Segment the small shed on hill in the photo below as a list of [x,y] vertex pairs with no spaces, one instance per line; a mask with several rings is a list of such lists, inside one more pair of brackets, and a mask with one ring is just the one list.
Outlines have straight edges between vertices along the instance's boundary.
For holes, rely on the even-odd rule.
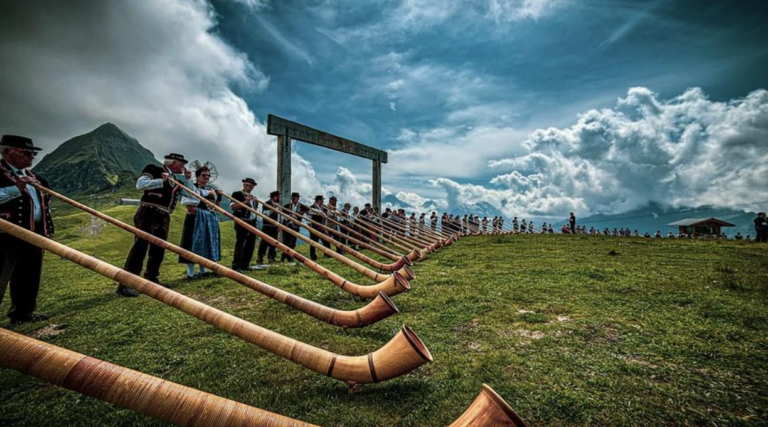
[[701,218],[685,219],[668,224],[668,226],[679,228],[679,232],[696,237],[701,236],[720,236],[722,227],[733,227],[736,225],[713,217],[709,218]]

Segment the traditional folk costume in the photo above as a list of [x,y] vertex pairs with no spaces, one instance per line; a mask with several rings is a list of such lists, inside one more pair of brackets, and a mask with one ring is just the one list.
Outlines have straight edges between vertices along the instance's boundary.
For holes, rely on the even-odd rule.
[[[156,237],[166,240],[169,234],[170,216],[175,209],[179,194],[180,188],[169,180],[163,181],[162,174],[166,173],[173,178],[174,174],[167,166],[160,166],[153,164],[148,164],[142,171],[136,183],[136,189],[144,192],[141,198],[141,203],[133,219],[135,227]],[[147,280],[159,283],[160,267],[163,261],[165,250],[159,246],[151,245],[145,240],[136,236],[132,247],[129,252],[124,266],[125,270],[136,275],[140,275],[147,253],[149,254],[144,276]],[[116,293],[121,296],[139,296],[136,292],[129,288],[119,284]],[[174,160],[187,163],[183,156],[173,153],[165,156],[165,160]],[[176,177],[174,178],[188,185],[184,178]]]
[[[34,314],[40,283],[43,260],[43,250],[22,240],[0,231],[0,304],[3,299],[6,287],[10,284],[11,307],[7,315],[14,322],[45,320],[46,316]],[[36,180],[47,188],[49,184],[45,179],[24,168],[17,168],[3,159],[0,163],[0,219],[4,220],[43,236],[52,237],[54,228],[49,206],[50,196],[40,192],[33,186],[28,184],[21,190],[16,186],[17,179],[26,176]],[[12,135],[4,135],[0,141],[0,147],[9,147],[33,151],[38,151],[42,149],[35,146],[30,138]]]
[[[248,270],[254,253],[257,235],[235,222],[234,225],[236,239],[232,264],[233,270]],[[233,215],[250,225],[256,228],[258,226],[256,214],[247,209],[243,208],[233,202],[231,205]],[[255,211],[258,207],[258,203],[252,199],[246,203],[246,198],[249,194],[242,191],[235,191],[231,198],[245,204]],[[257,183],[251,178],[246,178],[241,181],[255,186]]]
[[[183,192],[181,204],[189,208],[184,221],[180,246],[196,254],[212,261],[217,262],[221,260],[221,241],[218,215],[209,205],[190,194]],[[192,189],[196,194],[213,203],[220,204],[221,197],[212,186],[195,184]],[[179,256],[179,263],[188,265],[187,277],[194,278],[194,267],[191,261]],[[200,274],[206,273],[204,267],[200,265]],[[205,169],[214,169],[209,167]]]
[[[297,192],[291,193],[291,199],[296,198],[298,202],[294,203],[291,201],[283,206],[284,210],[292,212],[288,215],[294,220],[301,221],[306,210],[298,200],[301,195]],[[297,237],[286,232],[282,232],[282,243],[292,249],[295,249],[297,244]],[[301,226],[293,221],[291,221],[286,218],[283,223],[286,227],[299,234]],[[281,261],[285,261],[292,262],[294,259],[284,252],[281,255]]]
[[[323,213],[322,201],[324,201],[324,197],[318,194],[315,198],[315,203],[310,207],[309,216],[312,221],[325,225],[325,216]],[[310,233],[310,239],[314,242],[321,242],[326,248],[330,248],[330,243],[322,239],[314,233]],[[310,257],[313,261],[318,259],[315,247],[311,245],[310,250]],[[324,229],[314,224],[310,223],[310,226],[319,234],[326,234]]]
[[[257,264],[263,264],[263,258],[266,252],[268,261],[271,263],[276,261],[276,247],[268,242],[264,239],[262,239],[259,245],[257,255]],[[270,200],[264,203],[262,210],[262,213],[274,221],[280,222],[280,216],[277,211],[279,207],[279,203],[273,202],[271,199],[280,195],[280,191],[273,191],[270,195]],[[269,221],[263,219],[262,224],[262,232],[272,238],[279,241],[279,231],[278,227]]]

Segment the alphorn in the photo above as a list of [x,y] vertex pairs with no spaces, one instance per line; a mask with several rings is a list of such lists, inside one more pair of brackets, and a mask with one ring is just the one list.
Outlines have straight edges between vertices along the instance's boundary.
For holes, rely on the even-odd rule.
[[405,256],[413,262],[425,259],[429,251],[421,246],[403,240],[398,236],[374,223],[368,218],[359,215],[356,220],[362,227],[366,227],[379,235],[384,239],[388,239],[395,242],[399,245],[406,247],[410,252]]
[[358,217],[358,219],[372,227],[387,235],[391,238],[416,250],[423,253],[424,251],[431,252],[435,249],[431,247],[430,243],[417,242],[401,233],[398,230],[391,226],[391,221],[381,219],[379,223],[374,223],[371,218],[362,217]]
[[[61,387],[179,426],[198,427],[313,427],[314,425],[260,409],[110,363],[0,328],[0,367],[11,369]],[[503,426],[526,427],[524,423],[502,398],[484,383],[481,392],[470,406],[450,427],[480,427]]]
[[[410,246],[406,247],[399,243],[384,236],[381,236],[380,233],[375,233],[381,240],[404,252],[404,253],[408,253],[414,249]],[[339,212],[351,221],[356,223],[358,227],[363,227],[363,225],[349,215],[341,211]],[[374,241],[376,240],[366,237],[370,241]],[[361,232],[354,231],[359,235],[361,235]],[[378,230],[372,230],[377,232]],[[368,227],[370,232],[371,231],[369,227]],[[413,261],[413,259],[410,260]]]
[[424,235],[416,236],[411,226],[406,223],[400,223],[396,221],[387,220],[383,218],[379,217],[381,220],[381,224],[399,235],[403,239],[413,242],[414,244],[426,247],[430,247],[436,244],[435,248],[442,246],[442,239]]
[[[345,224],[327,215],[326,218],[332,225],[339,227],[339,231],[331,227],[330,229],[339,235],[346,238],[353,243],[361,246],[365,248],[370,246],[372,251],[378,251],[385,252],[389,255],[382,255],[391,259],[395,258],[399,259],[403,255],[394,249],[379,242],[364,235],[353,228],[351,223]],[[338,209],[334,212],[348,217],[346,213]],[[359,245],[361,241],[365,241],[367,246]],[[324,206],[323,206],[324,211],[331,211]],[[310,222],[315,223],[315,221],[308,219]],[[345,234],[342,236],[342,231]]]
[[227,267],[168,242],[69,198],[38,184],[33,184],[37,189],[69,204],[79,209],[129,232],[155,245],[171,251],[220,275],[318,319],[325,322],[345,328],[359,328],[375,323],[399,312],[395,305],[383,292],[363,308],[352,311],[337,310],[297,296],[235,271]]
[[[389,296],[393,296],[410,289],[409,281],[397,272],[393,272],[386,280],[374,285],[362,286],[349,281],[292,249],[228,212],[214,203],[204,198],[177,181],[169,178],[174,183],[191,195],[197,198],[218,212],[230,218],[236,223],[250,232],[258,236],[269,244],[297,260],[350,294],[365,298],[372,299],[379,295],[380,291]],[[341,258],[351,261],[346,257]]]
[[179,426],[206,427],[313,427],[313,425],[181,385],[68,350],[0,328],[0,366],[18,371],[63,388],[105,401],[114,405]]
[[[327,235],[309,227],[306,227],[309,233],[313,234],[321,239],[342,249],[362,261],[380,270],[387,271],[398,271],[413,263],[402,256],[397,262],[391,264],[385,264],[377,261],[344,245]],[[345,263],[352,263],[353,261],[318,243],[293,230],[268,216],[261,213],[247,205],[226,195],[223,195],[238,206],[255,214],[284,232],[300,239],[320,250],[325,254]],[[388,278],[386,276],[377,273],[357,263],[361,268],[357,271],[376,281]],[[267,208],[279,214],[280,211],[258,199],[253,198]],[[304,226],[302,222],[288,216],[284,215],[287,219]],[[400,271],[405,277],[410,275],[410,272]],[[415,277],[409,277],[410,280]]]
[[[330,217],[328,217],[328,221],[337,226],[342,230],[346,230],[347,235],[356,235],[358,240],[363,240],[367,242],[369,246],[373,246],[380,249],[391,253],[398,257],[403,256],[403,255],[392,247],[390,247],[355,230],[351,220],[345,224]],[[350,218],[349,214],[340,210],[335,211],[346,218]],[[409,251],[409,249],[405,249],[405,253]],[[387,241],[382,239],[385,243]],[[404,249],[403,247],[398,249]]]
[[384,381],[407,373],[433,359],[425,345],[411,329],[404,325],[398,334],[381,348],[364,356],[348,356],[340,355],[306,344],[244,320],[142,278],[117,267],[25,229],[0,218],[0,230],[40,248],[67,259],[203,321],[224,331],[316,372],[350,383],[367,383]]
[[[385,246],[380,246],[372,245],[348,234],[343,234],[341,231],[306,217],[302,218],[310,224],[313,224],[318,227],[339,237],[345,238],[352,243],[372,251],[377,254],[393,261],[401,261],[402,255],[396,253]],[[267,205],[260,201],[266,207],[283,215],[294,223],[305,228],[310,232],[314,229],[313,228],[292,216],[292,212],[283,207],[278,205],[274,206]],[[352,232],[352,231],[335,221],[330,217],[326,217],[327,220]],[[406,259],[408,265],[412,265]],[[300,206],[307,207],[301,203]],[[344,245],[345,249],[349,245]]]

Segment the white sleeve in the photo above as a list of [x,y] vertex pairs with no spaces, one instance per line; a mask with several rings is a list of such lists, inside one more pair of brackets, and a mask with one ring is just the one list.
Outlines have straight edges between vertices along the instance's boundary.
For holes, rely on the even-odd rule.
[[21,196],[21,192],[17,186],[10,186],[8,187],[0,188],[0,204],[3,204],[17,198]]
[[161,178],[156,179],[152,179],[150,175],[142,174],[138,179],[136,183],[136,190],[151,190],[161,188],[163,187],[163,182]]

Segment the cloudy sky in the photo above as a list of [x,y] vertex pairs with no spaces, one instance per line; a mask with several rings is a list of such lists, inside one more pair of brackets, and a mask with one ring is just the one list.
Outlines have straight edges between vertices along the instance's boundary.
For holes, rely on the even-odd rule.
[[[368,0],[212,0],[54,1],[0,1],[0,132],[28,134],[49,151],[67,139],[111,120],[157,154],[174,151],[218,164],[224,187],[233,187],[244,174],[258,179],[262,194],[271,190],[275,180],[275,140],[264,132],[267,114],[272,113],[387,150],[391,161],[383,167],[385,192],[417,206],[431,198],[439,207],[453,208],[484,201],[508,215],[559,217],[574,209],[579,215],[632,210],[653,201],[682,206],[711,204],[759,209],[755,202],[768,200],[768,7],[765,1],[650,0]],[[370,163],[302,144],[294,144],[294,187],[307,194],[330,190],[358,204],[370,195]]]

